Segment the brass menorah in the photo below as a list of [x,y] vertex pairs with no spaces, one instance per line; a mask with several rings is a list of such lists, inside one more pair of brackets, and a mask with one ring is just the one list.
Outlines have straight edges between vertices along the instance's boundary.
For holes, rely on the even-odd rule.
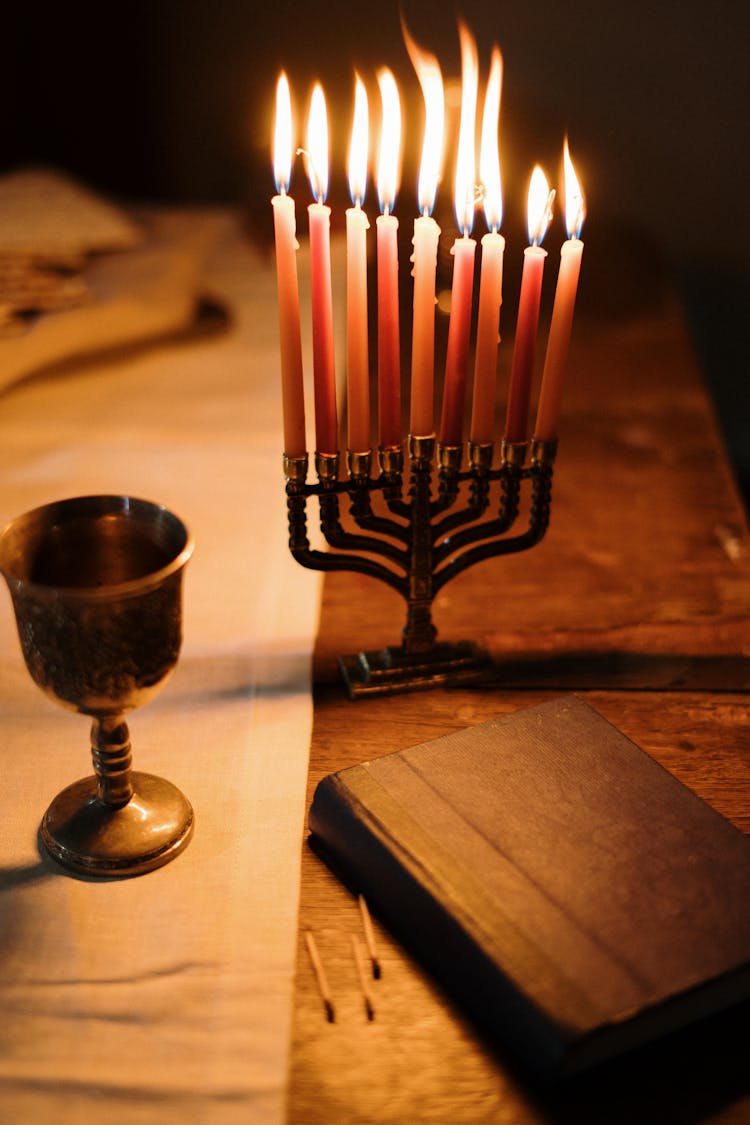
[[[454,577],[480,561],[527,550],[542,539],[548,527],[556,441],[501,442],[499,465],[493,468],[494,443],[468,444],[468,469],[462,470],[463,446],[438,444],[434,435],[408,437],[408,478],[404,471],[405,456],[401,446],[381,447],[377,452],[347,453],[347,476],[340,477],[341,455],[315,453],[316,483],[307,483],[308,456],[284,457],[291,553],[302,566],[323,571],[348,570],[362,573],[387,584],[407,600],[407,618],[400,645],[338,657],[349,697],[479,681],[492,665],[488,653],[474,642],[439,642],[431,611],[434,597]],[[312,549],[307,532],[307,504],[312,496],[318,497],[321,530],[329,550]],[[524,481],[530,481],[530,510],[525,530],[511,535],[519,517]],[[342,523],[341,496],[349,498],[349,516],[357,531],[348,530]],[[376,456],[378,475],[371,475]]]

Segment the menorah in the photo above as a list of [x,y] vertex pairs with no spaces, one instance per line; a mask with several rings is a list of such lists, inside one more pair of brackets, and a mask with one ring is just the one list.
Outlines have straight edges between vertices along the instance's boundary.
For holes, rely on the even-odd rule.
[[[442,445],[432,436],[408,436],[408,481],[405,476],[404,451],[400,446],[380,447],[376,453],[378,473],[373,477],[374,451],[346,453],[347,476],[340,478],[341,455],[315,453],[316,483],[307,483],[308,455],[284,457],[291,555],[304,567],[323,571],[350,570],[386,583],[407,601],[407,618],[400,644],[339,657],[339,663],[350,697],[479,681],[492,665],[488,653],[473,641],[440,642],[432,618],[432,600],[451,579],[481,561],[526,550],[541,541],[549,524],[555,441],[531,441],[529,464],[525,464],[530,443],[502,441],[499,466],[493,468],[494,443],[468,443],[468,469],[462,470],[463,445]],[[318,498],[321,530],[329,550],[311,548],[307,530],[307,508],[310,497]],[[530,481],[529,516],[525,530],[511,534],[519,518],[524,481]],[[349,516],[357,531],[348,530],[342,523],[341,497],[349,498]]]

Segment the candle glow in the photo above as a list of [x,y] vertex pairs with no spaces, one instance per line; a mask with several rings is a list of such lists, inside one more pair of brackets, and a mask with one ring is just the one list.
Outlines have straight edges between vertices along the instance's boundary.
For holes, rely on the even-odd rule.
[[586,211],[585,198],[571,159],[567,137],[564,144],[563,160],[564,168],[565,200],[566,228],[570,239],[580,239],[581,233]]
[[368,102],[366,88],[357,74],[355,88],[355,104],[348,163],[348,175],[350,195],[353,203],[360,204],[364,202],[366,187],[368,156]]
[[459,230],[468,235],[473,226],[476,189],[475,160],[475,127],[478,81],[478,62],[476,44],[465,25],[461,22],[459,29],[462,65],[462,86],[461,109],[455,179],[455,194],[454,203]]
[[418,46],[404,25],[403,29],[406,47],[416,72],[422,91],[425,110],[425,127],[418,183],[418,199],[420,214],[430,215],[434,206],[438,185],[441,175],[443,155],[445,106],[443,79],[439,63],[435,57]]
[[550,190],[546,175],[540,166],[536,165],[533,170],[530,182],[527,201],[527,219],[529,243],[533,246],[540,246],[547,232],[552,216],[552,208],[555,192]]
[[498,230],[502,222],[503,207],[502,188],[498,138],[499,117],[503,72],[503,60],[499,49],[495,46],[492,52],[482,119],[479,171],[483,194],[483,204],[487,226],[490,231]]
[[328,193],[328,170],[329,154],[328,127],[325,97],[321,85],[316,83],[312,93],[308,118],[306,158],[308,173],[314,198],[319,203],[324,203]]
[[382,117],[377,174],[377,187],[381,212],[388,215],[394,208],[399,182],[401,135],[402,124],[400,99],[397,84],[391,71],[384,67],[376,74],[381,97]]
[[276,93],[276,105],[273,156],[274,175],[277,191],[281,194],[285,194],[290,184],[293,153],[293,132],[291,98],[289,83],[286,74],[282,72],[278,79]]

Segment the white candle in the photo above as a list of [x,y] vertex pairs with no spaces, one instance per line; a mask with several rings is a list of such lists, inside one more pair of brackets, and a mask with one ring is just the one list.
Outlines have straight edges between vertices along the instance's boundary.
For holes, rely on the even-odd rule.
[[368,151],[368,111],[366,91],[358,76],[356,82],[354,119],[349,158],[349,188],[355,206],[346,211],[347,253],[347,363],[348,417],[347,440],[348,449],[353,452],[364,452],[370,449],[369,353],[368,344],[367,259],[367,233],[369,223],[361,207],[365,195]]
[[438,244],[440,232],[438,225],[430,215],[435,199],[442,161],[444,114],[444,97],[442,75],[437,60],[418,46],[404,29],[405,41],[422,89],[425,106],[425,130],[418,188],[420,215],[414,222],[413,258],[414,295],[413,316],[410,431],[415,436],[431,436],[434,426],[434,346],[435,286]]
[[401,445],[400,328],[398,272],[398,220],[391,212],[395,203],[398,181],[401,129],[401,115],[399,95],[392,73],[385,68],[378,73],[382,107],[382,125],[377,177],[380,205],[383,213],[376,219],[378,315],[378,434],[380,447]]
[[483,236],[481,243],[482,249],[473,392],[470,431],[470,440],[475,443],[490,443],[493,439],[496,390],[496,377],[500,311],[502,299],[502,281],[505,240],[499,233],[492,231]]
[[498,47],[493,47],[483,113],[480,155],[480,181],[483,186],[485,216],[489,231],[481,240],[481,264],[470,438],[473,443],[490,443],[494,437],[497,359],[505,240],[498,232],[502,219],[502,189],[499,158],[498,129],[503,67],[502,57]]
[[274,150],[274,172],[279,193],[272,198],[274,221],[278,299],[284,443],[284,452],[290,457],[304,456],[306,449],[303,378],[297,263],[296,217],[294,201],[286,194],[290,181],[293,146],[290,91],[286,75],[282,73],[277,84]]
[[528,220],[530,245],[524,250],[524,262],[507,406],[505,437],[508,442],[526,441],[528,416],[544,265],[547,254],[539,245],[548,229],[554,193],[550,193],[546,178],[538,165],[532,174],[528,200]]
[[462,438],[466,378],[470,337],[474,266],[476,242],[467,236],[455,240],[452,250],[454,260],[449,331],[446,358],[443,403],[439,439],[442,445],[460,445]]
[[564,151],[566,220],[569,238],[561,247],[561,258],[549,335],[534,435],[539,440],[549,441],[556,437],[582,257],[583,244],[579,237],[585,214],[584,198],[571,161],[566,139]]
[[379,445],[384,446],[400,445],[401,441],[400,366],[400,327],[398,277],[398,220],[391,214],[378,216],[376,221],[377,243],[378,323],[378,391]]
[[330,209],[324,203],[328,185],[328,136],[325,100],[321,86],[316,84],[312,95],[308,128],[308,157],[310,178],[313,194],[317,201],[308,207],[310,243],[312,315],[313,327],[313,365],[315,398],[316,452],[332,454],[338,450],[334,339],[330,247]]
[[435,220],[424,214],[415,220],[414,231],[413,277],[414,282],[411,380],[410,432],[417,436],[426,436],[433,433],[434,355],[435,284],[436,280],[437,253],[440,230]]
[[445,370],[443,402],[439,438],[442,445],[459,445],[462,440],[465,394],[473,296],[473,281],[476,243],[469,236],[473,223],[476,186],[475,148],[474,139],[478,78],[478,62],[475,42],[464,24],[459,23],[462,64],[462,95],[454,196],[457,223],[462,236],[454,241],[452,252],[454,258],[450,317]]

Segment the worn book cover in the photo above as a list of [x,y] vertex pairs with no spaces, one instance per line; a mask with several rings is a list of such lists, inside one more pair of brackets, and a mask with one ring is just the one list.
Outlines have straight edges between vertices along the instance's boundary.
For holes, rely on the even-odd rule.
[[750,841],[582,700],[570,695],[330,775],[318,785],[309,815],[313,843],[355,890],[362,892],[397,936],[425,963],[483,1028],[504,1042],[532,1070],[548,1078],[578,1070],[750,996]]

